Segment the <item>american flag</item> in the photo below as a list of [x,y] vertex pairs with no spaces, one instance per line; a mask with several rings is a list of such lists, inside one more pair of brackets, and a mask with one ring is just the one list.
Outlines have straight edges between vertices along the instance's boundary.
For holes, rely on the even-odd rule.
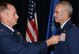
[[34,42],[38,41],[38,30],[37,21],[36,8],[35,10],[36,5],[35,0],[29,0],[29,4],[28,15],[27,21],[26,34],[26,41],[29,42]]

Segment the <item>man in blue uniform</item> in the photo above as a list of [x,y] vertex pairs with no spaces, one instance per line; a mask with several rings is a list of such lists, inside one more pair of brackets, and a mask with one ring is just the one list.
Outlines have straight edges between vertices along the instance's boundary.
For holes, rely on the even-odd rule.
[[[55,16],[55,21],[59,23],[60,23],[61,30],[58,31],[58,34],[60,34],[60,36],[64,36],[62,34],[66,35],[65,36],[64,41],[60,41],[55,47],[55,54],[79,54],[79,27],[78,27],[74,24],[72,23],[70,19],[73,11],[73,9],[71,5],[68,1],[62,1],[56,5],[54,16]],[[61,31],[61,32],[60,33],[60,31]]]
[[0,54],[45,54],[47,50],[47,47],[51,45],[56,44],[59,42],[59,36],[54,36],[49,39],[45,41],[32,43],[28,43],[22,39],[21,34],[15,29],[13,29],[13,27],[16,23],[17,25],[17,19],[19,18],[16,11],[15,7],[11,4],[9,3],[0,3]]

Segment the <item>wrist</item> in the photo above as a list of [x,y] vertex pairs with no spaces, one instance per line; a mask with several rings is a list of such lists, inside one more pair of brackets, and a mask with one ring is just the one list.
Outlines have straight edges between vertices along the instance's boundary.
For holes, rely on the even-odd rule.
[[51,45],[51,43],[49,39],[47,41],[46,39],[47,47]]

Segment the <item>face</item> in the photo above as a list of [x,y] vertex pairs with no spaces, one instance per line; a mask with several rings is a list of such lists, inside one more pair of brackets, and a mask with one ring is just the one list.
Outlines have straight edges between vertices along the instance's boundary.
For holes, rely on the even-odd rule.
[[8,25],[9,26],[15,26],[13,25],[17,24],[17,19],[19,18],[16,11],[15,7],[11,5],[7,5],[8,9],[8,10],[5,11],[5,18],[6,22]]
[[55,9],[54,15],[55,19],[55,21],[59,23],[63,22],[64,18],[64,10],[62,6],[63,5],[57,5]]

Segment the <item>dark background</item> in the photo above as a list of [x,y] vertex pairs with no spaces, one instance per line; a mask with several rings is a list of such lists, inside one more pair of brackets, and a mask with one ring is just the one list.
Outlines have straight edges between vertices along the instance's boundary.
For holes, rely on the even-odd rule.
[[[50,5],[50,1],[52,0],[36,0],[37,5],[36,10],[37,8],[37,13],[38,17],[37,15],[38,23],[38,30],[39,36],[39,40],[45,40],[46,36],[47,28],[47,24],[49,13]],[[14,26],[14,27],[20,31],[22,34],[24,39],[25,35],[26,27],[27,23],[26,20],[27,22],[27,17],[28,5],[28,1],[30,0],[0,0],[0,2],[2,2],[6,1],[12,3],[16,8],[17,12],[19,16],[18,24]],[[71,4],[73,7],[73,11],[74,9],[72,16],[72,18],[71,18],[73,22],[74,23],[79,26],[79,0],[68,0]],[[63,0],[61,0],[61,1],[62,1]]]

